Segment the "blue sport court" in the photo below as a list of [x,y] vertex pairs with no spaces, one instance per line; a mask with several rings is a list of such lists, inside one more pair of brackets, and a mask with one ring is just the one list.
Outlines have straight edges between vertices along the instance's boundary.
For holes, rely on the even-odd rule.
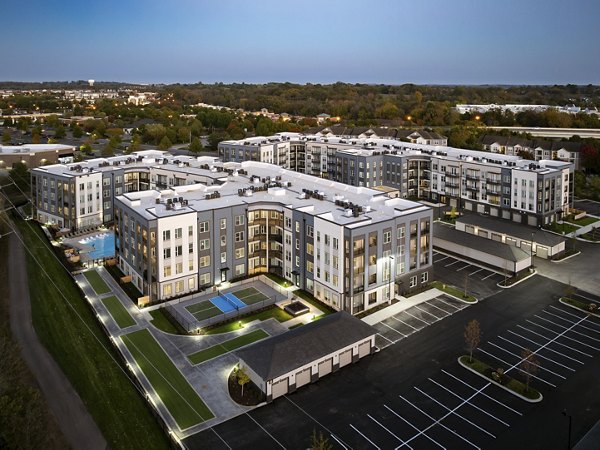
[[219,296],[211,298],[209,301],[224,313],[226,313],[237,310],[241,309],[247,306],[246,304],[232,293],[227,293]]

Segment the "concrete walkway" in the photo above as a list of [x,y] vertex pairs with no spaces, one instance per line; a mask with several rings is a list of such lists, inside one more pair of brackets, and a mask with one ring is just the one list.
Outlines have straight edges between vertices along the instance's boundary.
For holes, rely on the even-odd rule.
[[[588,225],[582,226],[578,228],[574,231],[572,233],[568,233],[563,236],[567,237],[580,236],[589,232],[594,228],[600,227],[600,217],[591,214],[587,214],[586,217],[591,217],[599,220],[598,221]],[[569,222],[564,221],[557,221],[558,225],[564,223],[568,225],[574,225]],[[559,233],[554,233],[557,234]]]
[[397,297],[399,301],[398,302],[380,310],[363,318],[362,320],[369,325],[373,325],[414,306],[425,302],[442,295],[448,295],[443,292],[435,288],[434,288],[410,297]]
[[9,269],[10,297],[10,325],[14,337],[22,349],[22,355],[27,365],[35,377],[58,424],[69,445],[74,449],[107,449],[107,443],[102,434],[77,393],[58,365],[38,339],[32,324],[31,306],[28,287],[25,251],[18,237],[13,232],[10,236],[10,262]]

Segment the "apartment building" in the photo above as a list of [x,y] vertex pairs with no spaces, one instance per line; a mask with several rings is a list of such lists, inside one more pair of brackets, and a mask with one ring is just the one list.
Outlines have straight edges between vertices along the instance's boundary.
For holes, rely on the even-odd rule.
[[[537,226],[549,223],[558,219],[573,206],[574,163],[541,158],[537,161],[525,160],[516,155],[500,154],[405,142],[394,139],[368,138],[348,138],[330,135],[322,136],[293,133],[283,133],[267,138],[255,138],[254,151],[259,159],[261,142],[267,140],[270,146],[277,145],[278,141],[290,147],[295,146],[295,159],[305,157],[304,168],[297,164],[295,170],[322,178],[326,178],[358,187],[372,188],[382,186],[397,189],[403,198],[428,200]],[[236,162],[244,160],[244,154],[236,153],[241,141],[225,141],[219,144],[220,156],[227,161],[232,154],[237,154]]]
[[432,208],[401,198],[391,199],[382,192],[317,178],[265,163],[246,161],[239,163],[222,163],[226,177],[211,186],[203,184],[173,186],[165,190],[150,190],[126,193],[115,198],[115,228],[117,235],[117,255],[122,269],[151,301],[159,301],[193,292],[202,288],[265,272],[278,274],[336,309],[355,314],[389,301],[395,294],[409,291],[428,281],[432,269],[431,238]]

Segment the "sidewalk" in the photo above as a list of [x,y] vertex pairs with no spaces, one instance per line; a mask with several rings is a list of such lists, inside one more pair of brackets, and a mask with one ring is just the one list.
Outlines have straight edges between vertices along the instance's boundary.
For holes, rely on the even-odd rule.
[[444,294],[445,293],[435,288],[426,291],[410,297],[397,297],[399,302],[385,308],[367,316],[361,320],[370,325],[373,325],[416,305],[423,303]]

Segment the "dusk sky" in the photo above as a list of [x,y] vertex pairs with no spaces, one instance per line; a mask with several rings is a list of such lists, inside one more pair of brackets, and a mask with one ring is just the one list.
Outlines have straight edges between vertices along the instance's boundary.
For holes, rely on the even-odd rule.
[[6,1],[2,8],[3,39],[0,81],[39,81],[93,79],[107,81],[183,83],[192,82],[259,82],[278,81],[328,83],[337,81],[400,84],[410,82],[421,84],[600,84],[600,0],[417,0],[297,0],[226,0],[46,1]]

